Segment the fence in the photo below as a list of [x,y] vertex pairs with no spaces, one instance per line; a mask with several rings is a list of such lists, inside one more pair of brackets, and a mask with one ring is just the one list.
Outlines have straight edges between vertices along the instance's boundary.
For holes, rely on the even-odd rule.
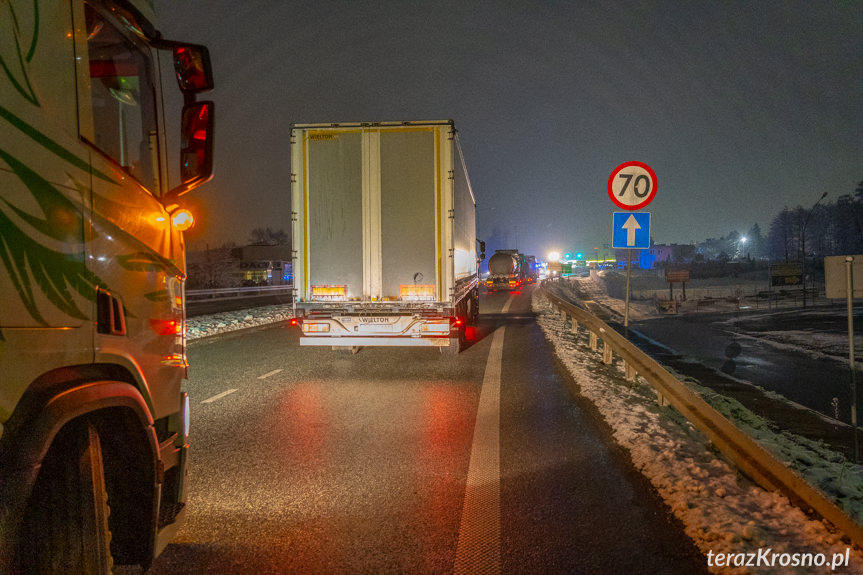
[[187,301],[194,301],[220,299],[231,299],[242,298],[265,295],[290,295],[293,289],[293,285],[287,284],[288,285],[241,287],[194,290],[188,290],[185,292]]

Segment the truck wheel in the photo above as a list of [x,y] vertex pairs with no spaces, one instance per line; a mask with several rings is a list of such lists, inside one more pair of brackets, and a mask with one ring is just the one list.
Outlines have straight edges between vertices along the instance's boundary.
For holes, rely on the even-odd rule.
[[444,356],[454,356],[461,352],[463,337],[460,335],[464,332],[460,329],[459,337],[453,337],[449,338],[449,342],[447,346],[443,346],[439,348],[441,352]]
[[109,511],[100,438],[93,422],[82,422],[62,431],[50,449],[34,488],[24,530],[22,560],[24,573],[55,574],[110,575],[114,566],[110,550]]

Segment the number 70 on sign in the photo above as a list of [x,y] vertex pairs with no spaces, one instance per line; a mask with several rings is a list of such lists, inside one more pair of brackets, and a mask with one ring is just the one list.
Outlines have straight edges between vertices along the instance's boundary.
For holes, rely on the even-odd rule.
[[608,194],[613,203],[621,209],[632,211],[640,209],[649,204],[656,195],[657,187],[657,178],[655,172],[648,165],[641,162],[631,161],[619,165],[612,173],[608,181]]

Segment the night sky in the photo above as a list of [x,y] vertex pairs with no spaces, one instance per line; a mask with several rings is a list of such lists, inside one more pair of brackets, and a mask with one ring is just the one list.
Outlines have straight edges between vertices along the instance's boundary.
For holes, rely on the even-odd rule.
[[650,164],[660,181],[656,198],[645,211],[652,212],[652,235],[659,243],[686,243],[746,231],[757,222],[765,234],[774,215],[785,207],[810,206],[827,190],[829,202],[852,192],[863,177],[863,2],[602,2],[348,1],[156,0],[165,37],[207,44],[213,59],[217,113],[216,178],[196,193],[200,225],[188,236],[193,244],[245,243],[254,227],[290,228],[290,176],[289,131],[291,123],[454,119],[478,204],[480,236],[544,257],[550,250],[585,251],[610,243],[613,206],[605,190],[610,173],[620,163],[635,160]]

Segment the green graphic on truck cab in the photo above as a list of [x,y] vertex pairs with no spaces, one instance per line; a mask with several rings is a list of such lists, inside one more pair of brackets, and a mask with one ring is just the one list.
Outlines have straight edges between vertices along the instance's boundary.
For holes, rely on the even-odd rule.
[[32,127],[1,106],[0,107],[0,117],[6,120],[13,126],[35,141],[47,150],[56,155],[73,166],[86,172],[92,173],[93,176],[108,182],[115,183],[117,182],[109,176],[91,167],[86,161],[82,160],[58,144],[53,140]]
[[[46,247],[35,240],[17,226],[4,212],[0,209],[0,257],[13,284],[31,316],[42,325],[49,325],[39,311],[33,289],[33,281],[52,304],[70,317],[83,320],[90,319],[77,307],[69,287],[84,297],[92,300],[96,287],[104,287],[103,282],[87,268],[83,249],[73,254],[58,252]],[[79,209],[52,185],[22,163],[1,149],[0,157],[22,181],[35,198],[45,215],[43,220],[9,204],[4,198],[3,203],[34,229],[42,234],[59,242],[74,243],[80,240],[83,227],[83,218]]]
[[[90,319],[76,304],[72,291],[89,300],[94,299],[96,287],[105,287],[101,279],[87,268],[82,242],[84,219],[80,207],[71,201],[51,183],[6,150],[0,150],[0,158],[25,186],[39,206],[44,217],[38,217],[12,204],[4,198],[0,216],[0,258],[13,285],[31,317],[41,325],[49,325],[39,308],[35,291],[36,286],[51,304],[68,316],[81,320]],[[0,44],[0,63],[10,83],[22,97],[35,106],[40,105],[29,78],[28,65],[36,52],[38,42],[39,16],[37,0],[32,1],[32,32],[28,41],[22,42],[22,24],[19,20],[13,2],[6,0],[2,4],[12,24],[12,58],[8,58],[9,46]],[[0,117],[49,151],[60,157],[74,168],[90,173],[88,164],[1,106]],[[5,208],[36,232],[61,244],[79,246],[73,253],[60,252],[47,247],[18,226]],[[96,173],[96,177],[111,181],[105,174]]]
[[26,66],[32,59],[36,50],[38,39],[38,25],[39,19],[38,0],[32,0],[33,24],[31,37],[26,48],[26,53],[22,53],[21,32],[21,26],[15,11],[14,4],[11,0],[6,0],[0,4],[5,5],[8,12],[8,17],[12,23],[12,28],[14,32],[14,55],[10,63],[0,50],[0,64],[15,89],[26,99],[33,104],[38,106],[39,102],[30,82]]

